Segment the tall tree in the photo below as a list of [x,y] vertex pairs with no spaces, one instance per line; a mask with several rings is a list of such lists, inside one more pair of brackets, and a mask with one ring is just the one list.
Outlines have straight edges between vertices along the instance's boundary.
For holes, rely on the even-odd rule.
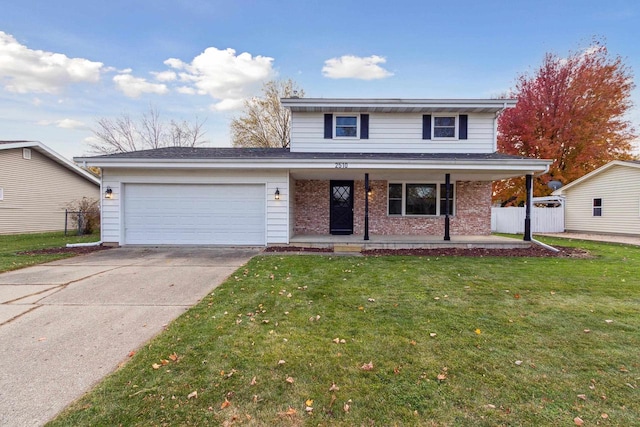
[[[549,195],[552,190],[548,186],[549,181],[555,180],[566,184],[615,159],[627,159],[631,157],[631,142],[636,136],[630,122],[625,119],[625,115],[632,106],[630,95],[634,87],[632,72],[619,57],[611,58],[605,46],[597,43],[583,51],[573,53],[567,58],[561,58],[554,54],[546,54],[542,66],[532,75],[523,75],[518,78],[515,90],[509,96],[517,99],[516,107],[503,112],[498,120],[498,152],[536,158],[554,160],[548,173],[534,179],[534,195],[539,196]],[[494,199],[505,205],[521,204],[525,197],[524,178],[494,182]]]
[[304,92],[292,79],[280,81],[268,81],[262,86],[262,97],[255,97],[245,101],[242,116],[238,118],[234,118],[231,123],[231,134],[232,142],[235,147],[277,147],[288,148],[290,140],[290,130],[291,116],[290,111],[281,105],[280,98],[293,96],[304,97]]
[[107,118],[97,119],[95,128],[92,130],[97,140],[88,144],[94,153],[109,154],[167,147],[196,147],[207,142],[204,138],[205,132],[203,128],[205,121],[201,121],[196,117],[193,122],[184,121],[180,122],[173,120],[167,123],[162,121],[157,109],[150,107],[149,111],[145,113],[136,121],[127,114],[123,114],[115,119]]

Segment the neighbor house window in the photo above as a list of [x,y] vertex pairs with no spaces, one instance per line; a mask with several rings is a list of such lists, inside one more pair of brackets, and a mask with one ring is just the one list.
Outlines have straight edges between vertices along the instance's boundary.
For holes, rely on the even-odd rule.
[[593,216],[602,216],[602,198],[594,198],[593,201]]
[[0,201],[4,200],[3,199],[3,189],[4,188],[0,187]]
[[358,138],[358,116],[335,116],[335,137],[341,137]]
[[456,116],[435,116],[433,120],[433,134],[434,138],[456,138]]
[[[388,189],[388,214],[392,216],[433,216],[445,214],[446,200],[446,188],[444,184],[430,183],[390,183]],[[454,215],[454,185],[450,184],[449,214]]]
[[23,148],[23,159],[27,159],[27,160],[31,159],[31,149],[27,148]]

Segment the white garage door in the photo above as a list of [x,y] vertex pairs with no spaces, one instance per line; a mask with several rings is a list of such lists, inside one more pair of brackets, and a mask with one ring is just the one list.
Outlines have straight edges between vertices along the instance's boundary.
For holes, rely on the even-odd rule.
[[238,185],[126,184],[124,194],[124,210],[125,244],[210,244],[233,245],[265,245],[265,185]]

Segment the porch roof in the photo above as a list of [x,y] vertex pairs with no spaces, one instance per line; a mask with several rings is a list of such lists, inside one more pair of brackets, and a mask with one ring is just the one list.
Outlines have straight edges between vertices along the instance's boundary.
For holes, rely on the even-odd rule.
[[278,148],[262,148],[168,147],[157,149],[88,157],[81,157],[73,159],[85,165],[107,168],[178,169],[221,169],[288,170],[296,179],[348,179],[361,178],[363,173],[371,173],[371,179],[411,179],[415,176],[423,179],[427,176],[440,177],[447,173],[451,173],[454,180],[494,180],[523,175],[544,173],[550,164],[551,160],[542,160],[496,153],[344,153],[292,152],[288,149]]

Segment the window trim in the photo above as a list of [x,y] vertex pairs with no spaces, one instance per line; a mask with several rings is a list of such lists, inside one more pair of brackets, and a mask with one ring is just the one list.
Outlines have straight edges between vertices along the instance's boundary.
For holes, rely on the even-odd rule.
[[[603,203],[603,199],[601,198],[593,198],[592,201],[592,216],[595,217],[602,217]],[[596,201],[599,201],[599,205],[596,205]]]
[[[360,114],[346,113],[333,113],[333,125],[332,130],[334,139],[347,139],[349,140],[360,139],[361,131],[361,119]],[[337,119],[340,117],[356,117],[356,136],[337,136]]]
[[[402,181],[387,181],[387,216],[393,218],[407,217],[410,218],[439,218],[445,216],[444,212],[441,212],[441,202],[446,197],[441,191],[446,182],[442,181],[424,182]],[[408,184],[411,185],[436,185],[436,198],[435,202],[436,208],[436,214],[406,214],[406,204],[407,200],[406,195],[406,188]],[[390,185],[402,185],[401,206],[401,214],[390,214]],[[452,212],[449,213],[449,217],[454,217],[457,212],[457,206],[456,199],[457,191],[455,182],[451,182],[450,184],[453,190],[451,199],[452,203]],[[394,200],[398,200],[396,197]]]
[[[459,114],[447,114],[444,113],[440,114],[432,114],[431,123],[431,140],[449,140],[451,141],[459,139]],[[437,118],[454,118],[454,137],[437,137],[435,130],[436,126],[435,124]]]

